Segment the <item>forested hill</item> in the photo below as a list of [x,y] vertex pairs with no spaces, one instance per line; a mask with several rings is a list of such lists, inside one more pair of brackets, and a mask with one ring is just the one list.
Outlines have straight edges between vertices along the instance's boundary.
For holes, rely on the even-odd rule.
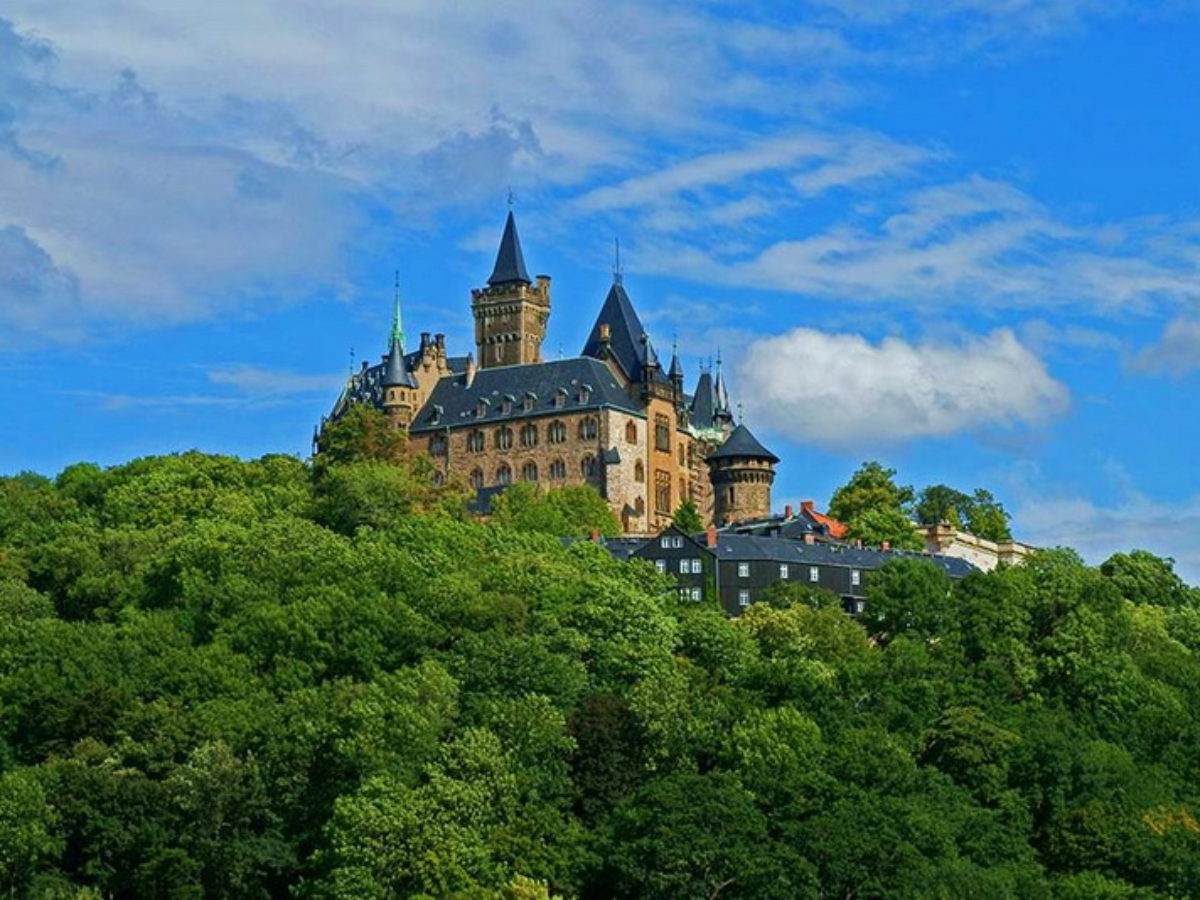
[[52,481],[29,475],[0,480],[0,879],[11,897],[451,897],[846,898],[1137,898],[1200,897],[1200,600],[1160,559],[1134,552],[1090,569],[1069,551],[1044,551],[1030,565],[950,582],[915,559],[895,564],[873,583],[867,617],[854,622],[819,594],[781,591],[734,621],[705,604],[683,604],[649,566],[619,563],[587,540],[566,548],[547,530],[591,526],[587,497],[528,498],[488,526],[466,520],[460,494],[434,490],[406,467],[366,461],[312,468],[285,456],[245,462],[195,453],[137,461],[111,470],[76,465]]

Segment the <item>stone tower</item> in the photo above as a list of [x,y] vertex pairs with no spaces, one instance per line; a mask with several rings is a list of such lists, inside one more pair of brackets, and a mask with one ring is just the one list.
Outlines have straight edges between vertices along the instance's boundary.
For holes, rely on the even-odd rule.
[[404,334],[401,315],[398,274],[395,289],[393,320],[389,344],[389,351],[385,359],[380,385],[382,392],[382,407],[394,427],[405,430],[409,429],[419,405],[418,385],[407,364],[404,348]]
[[541,362],[541,346],[550,312],[550,278],[540,274],[534,284],[527,274],[513,212],[509,211],[493,272],[484,288],[472,290],[472,310],[476,325],[477,360],[481,368],[537,363]]
[[715,524],[719,526],[727,523],[769,516],[771,511],[771,487],[775,476],[774,465],[780,461],[758,441],[744,424],[739,424],[720,447],[707,457],[713,492]]

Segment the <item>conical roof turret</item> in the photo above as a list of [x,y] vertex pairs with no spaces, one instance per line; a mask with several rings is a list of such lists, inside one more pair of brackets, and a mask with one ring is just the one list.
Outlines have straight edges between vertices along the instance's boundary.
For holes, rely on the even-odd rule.
[[778,463],[780,459],[764,447],[744,424],[739,424],[732,432],[729,437],[720,447],[707,457],[708,460],[721,459],[755,459]]
[[505,226],[493,271],[487,282],[492,287],[504,284],[517,283],[532,284],[526,268],[513,212],[509,210]]

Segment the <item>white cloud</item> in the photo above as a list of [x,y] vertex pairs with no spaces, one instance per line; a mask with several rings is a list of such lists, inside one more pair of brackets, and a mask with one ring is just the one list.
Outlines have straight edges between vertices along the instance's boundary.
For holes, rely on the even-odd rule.
[[1158,342],[1142,350],[1133,357],[1130,366],[1137,371],[1168,374],[1175,377],[1180,377],[1200,367],[1200,319],[1181,317],[1169,322]]
[[1041,362],[1006,329],[956,344],[929,342],[914,344],[892,337],[875,344],[855,334],[832,334],[801,328],[751,344],[739,369],[739,390],[752,420],[797,441],[846,448],[948,435],[956,432],[1041,423],[1064,411],[1070,402],[1067,388],[1052,377]]
[[229,364],[209,369],[206,374],[210,382],[217,385],[231,387],[249,398],[258,399],[293,396],[313,393],[328,394],[344,382],[343,376],[323,374],[305,374],[245,364]]

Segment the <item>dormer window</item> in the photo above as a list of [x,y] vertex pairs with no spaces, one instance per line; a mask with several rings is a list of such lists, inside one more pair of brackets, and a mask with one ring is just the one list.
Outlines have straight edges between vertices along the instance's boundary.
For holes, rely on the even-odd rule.
[[485,398],[481,398],[477,401],[475,414],[477,418],[484,418],[487,414],[488,410],[490,406],[490,402]]
[[436,425],[440,423],[443,413],[443,409],[441,405],[435,405],[432,408],[430,419],[430,424]]
[[514,400],[515,398],[509,394],[505,394],[501,403],[501,415],[507,416],[512,414],[513,410]]
[[568,393],[564,388],[560,388],[555,392],[554,401],[554,407],[560,409],[564,407],[567,400]]
[[524,396],[523,401],[523,411],[528,412],[533,411],[536,405],[537,395],[531,391],[527,391]]
[[577,396],[577,399],[580,404],[585,404],[589,402],[592,389],[591,385],[587,384],[582,384],[579,388]]

